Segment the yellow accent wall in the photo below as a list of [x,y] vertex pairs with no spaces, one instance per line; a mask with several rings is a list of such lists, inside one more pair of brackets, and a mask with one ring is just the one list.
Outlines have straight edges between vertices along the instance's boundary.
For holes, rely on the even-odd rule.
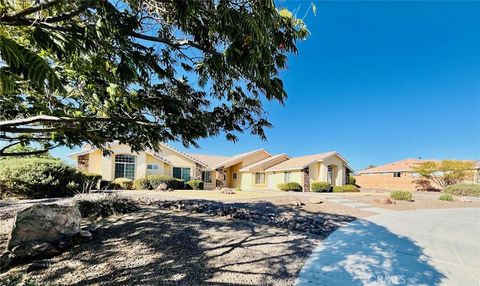
[[89,154],[89,163],[88,172],[91,173],[102,174],[102,158],[103,158],[101,150],[95,150],[95,151]]

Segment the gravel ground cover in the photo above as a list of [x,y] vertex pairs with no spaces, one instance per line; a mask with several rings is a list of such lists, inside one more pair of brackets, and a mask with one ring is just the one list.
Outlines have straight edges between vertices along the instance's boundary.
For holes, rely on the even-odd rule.
[[[298,230],[293,231],[285,226],[278,227],[263,221],[240,219],[212,214],[160,208],[157,200],[137,198],[143,205],[142,209],[136,213],[112,216],[96,222],[84,220],[84,224],[89,226],[94,236],[93,241],[77,246],[70,251],[46,261],[49,267],[28,273],[30,277],[42,284],[57,285],[293,285],[296,278],[304,263],[317,243],[335,229],[355,219],[355,217],[304,211],[301,200],[286,197],[274,202],[230,202],[258,213],[271,212],[283,217],[298,216],[314,219],[322,223],[323,231],[316,235]],[[0,215],[5,218],[2,222],[0,241],[2,248],[6,241],[6,233],[9,229],[8,225],[13,221],[12,212],[14,206],[0,207]],[[1,276],[25,271],[32,266],[27,264],[13,268]]]

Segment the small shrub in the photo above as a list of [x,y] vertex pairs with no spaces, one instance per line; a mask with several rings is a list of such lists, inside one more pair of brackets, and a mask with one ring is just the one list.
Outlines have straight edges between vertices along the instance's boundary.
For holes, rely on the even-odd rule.
[[103,177],[99,174],[93,173],[82,173],[81,184],[81,192],[84,193],[88,193],[93,189],[99,187],[99,183]]
[[176,179],[170,176],[166,175],[151,175],[153,176],[148,176],[147,178],[152,189],[156,189],[161,183],[166,183],[168,188],[177,189],[183,189],[184,187],[184,181],[182,180]]
[[407,191],[403,191],[397,190],[399,191],[395,191],[391,192],[390,197],[391,199],[398,200],[408,201],[412,201],[412,193]]
[[1,278],[0,279],[0,286],[35,286],[50,285],[48,284],[44,284],[37,281],[25,274],[19,273],[15,273],[17,274],[10,274]]
[[125,198],[121,198],[117,196],[113,195],[97,194],[83,194],[75,196],[75,199],[79,208],[82,218],[90,218],[105,217],[116,214],[122,214],[131,213],[139,210],[139,208],[132,200]]
[[331,184],[330,184],[327,182],[313,182],[311,186],[312,191],[317,192],[329,192],[332,188]]
[[243,190],[239,187],[237,187],[235,191],[237,192],[241,192]]
[[439,197],[439,200],[446,201],[453,201],[454,199],[452,195],[450,194],[449,194],[443,193],[445,194],[441,194]]
[[295,191],[299,192],[302,191],[302,188],[300,184],[296,182],[287,182],[289,183],[285,183],[279,184],[277,185],[278,189],[279,189],[283,191]]
[[133,181],[133,185],[135,190],[147,190],[152,189],[152,186],[150,184],[150,180],[147,178],[141,178]]
[[360,192],[360,190],[357,186],[353,185],[346,185],[342,186],[334,186],[333,188],[333,192]]
[[127,178],[116,178],[113,182],[119,189],[128,190],[134,189],[133,188],[133,182],[131,179]]
[[349,175],[348,178],[348,184],[351,185],[356,185],[356,181],[355,177],[354,177],[351,175]]
[[186,184],[190,188],[194,190],[203,190],[204,185],[203,181],[199,180],[189,180],[191,181],[187,181]]
[[445,186],[444,192],[451,195],[458,196],[471,196],[480,197],[480,184],[474,184],[460,183],[458,184],[450,185],[446,187]]

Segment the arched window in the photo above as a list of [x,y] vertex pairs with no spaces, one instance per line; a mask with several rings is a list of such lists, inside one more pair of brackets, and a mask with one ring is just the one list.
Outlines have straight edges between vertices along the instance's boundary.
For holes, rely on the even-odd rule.
[[129,155],[115,155],[115,178],[124,178],[135,179],[135,156]]

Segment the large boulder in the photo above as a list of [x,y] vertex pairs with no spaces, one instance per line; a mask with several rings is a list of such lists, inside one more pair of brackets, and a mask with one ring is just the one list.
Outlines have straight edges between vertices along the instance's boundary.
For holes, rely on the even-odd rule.
[[76,204],[72,205],[44,204],[35,204],[30,207],[18,212],[16,216],[7,246],[7,250],[11,250],[16,246],[24,244],[28,245],[32,242],[56,242],[68,237],[74,236],[80,232],[80,226],[81,214]]

